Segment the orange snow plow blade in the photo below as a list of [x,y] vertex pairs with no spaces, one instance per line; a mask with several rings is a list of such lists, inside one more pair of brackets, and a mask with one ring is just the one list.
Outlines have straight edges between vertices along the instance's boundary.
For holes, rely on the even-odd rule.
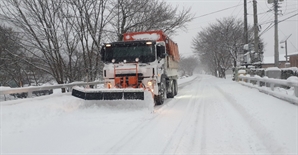
[[144,89],[140,88],[141,89],[129,89],[131,88],[123,89],[86,89],[78,87],[74,87],[72,91],[72,95],[79,98],[86,100],[144,100]]

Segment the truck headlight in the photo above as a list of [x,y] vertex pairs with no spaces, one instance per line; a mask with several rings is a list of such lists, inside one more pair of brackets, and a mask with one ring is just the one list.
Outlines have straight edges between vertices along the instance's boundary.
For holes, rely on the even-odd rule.
[[110,88],[108,89],[112,88],[112,85],[109,81],[107,84],[107,88]]
[[148,81],[147,85],[151,87],[153,84],[153,82],[152,81]]
[[153,88],[156,83],[156,81],[154,80],[149,80],[147,83],[148,88],[149,87],[152,87]]

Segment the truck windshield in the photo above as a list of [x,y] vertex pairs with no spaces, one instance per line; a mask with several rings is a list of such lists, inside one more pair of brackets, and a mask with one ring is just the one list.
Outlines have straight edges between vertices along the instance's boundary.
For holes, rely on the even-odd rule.
[[114,60],[115,58],[115,62],[123,62],[125,59],[128,63],[131,62],[135,62],[135,58],[139,58],[139,62],[147,63],[149,62],[153,62],[155,59],[155,53],[153,49],[154,46],[152,45],[133,45],[129,44],[131,45],[118,45],[106,48],[105,57],[105,61],[107,62],[111,62],[113,58]]

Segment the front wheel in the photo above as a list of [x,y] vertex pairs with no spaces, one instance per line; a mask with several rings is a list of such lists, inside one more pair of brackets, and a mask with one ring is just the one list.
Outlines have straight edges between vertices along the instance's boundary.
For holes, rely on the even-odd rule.
[[167,98],[174,98],[175,94],[175,91],[174,82],[171,80],[170,79],[168,87],[169,91],[167,94]]
[[157,105],[161,105],[163,104],[166,97],[166,81],[164,77],[163,79],[162,77],[161,82],[159,85],[159,91],[158,95],[156,95],[154,96],[155,104]]
[[176,96],[178,93],[178,85],[177,80],[173,80],[174,88],[174,95]]

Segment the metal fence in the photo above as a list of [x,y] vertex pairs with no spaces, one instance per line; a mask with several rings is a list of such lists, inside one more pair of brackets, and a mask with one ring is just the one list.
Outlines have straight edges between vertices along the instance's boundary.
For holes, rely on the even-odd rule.
[[[279,79],[267,78],[256,76],[252,77],[248,75],[240,75],[239,78],[239,82],[243,83],[248,84],[251,86],[258,89],[262,92],[264,92],[274,96],[288,101],[293,103],[298,104],[298,84],[297,80],[293,80],[287,79],[288,80]],[[294,96],[286,95],[286,96],[278,94],[278,93],[274,91],[276,87],[293,87],[294,89]],[[270,88],[269,90],[268,92],[268,87]]]
[[0,95],[18,94],[19,93],[26,93],[28,94],[27,97],[32,97],[33,92],[43,91],[48,90],[64,88],[70,91],[71,91],[73,86],[81,86],[92,85],[96,86],[98,84],[102,84],[105,82],[101,81],[97,81],[93,82],[77,82],[66,84],[61,84],[45,86],[32,86],[28,87],[14,88],[5,88],[7,87],[0,88]]

